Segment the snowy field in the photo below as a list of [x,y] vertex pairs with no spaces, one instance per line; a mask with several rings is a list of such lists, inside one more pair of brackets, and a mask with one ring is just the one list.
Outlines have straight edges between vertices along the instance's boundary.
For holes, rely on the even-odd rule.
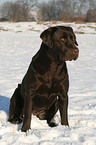
[[[0,145],[96,145],[96,23],[79,24],[71,23],[56,22],[36,23],[37,22],[29,23],[0,23]],[[26,72],[32,58],[32,57],[37,51],[40,47],[41,41],[39,37],[42,31],[50,26],[54,26],[55,25],[59,25],[72,26],[73,30],[76,32],[77,40],[79,44],[80,55],[77,61],[67,62],[70,79],[69,100],[69,121],[70,127],[67,127],[60,125],[59,113],[56,114],[55,118],[58,123],[58,127],[52,128],[48,127],[46,121],[39,121],[36,117],[32,116],[31,129],[27,133],[23,133],[20,131],[22,124],[18,125],[12,125],[11,123],[7,122],[9,110],[9,105],[10,99],[17,85],[21,82],[23,77]]]

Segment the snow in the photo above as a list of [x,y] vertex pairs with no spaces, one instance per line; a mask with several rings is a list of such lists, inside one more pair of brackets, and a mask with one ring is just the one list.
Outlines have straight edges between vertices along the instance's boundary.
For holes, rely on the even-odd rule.
[[[82,145],[96,145],[96,23],[77,24],[73,23],[53,22],[45,22],[39,23],[33,22],[17,23],[13,23],[5,22],[0,24],[0,145]],[[41,41],[39,37],[42,31],[50,26],[54,26],[55,25],[61,25],[72,26],[75,32],[76,32],[77,40],[79,44],[80,55],[77,61],[67,62],[70,79],[69,100],[69,121],[70,127],[61,126],[60,121],[59,112],[56,114],[55,119],[58,124],[58,126],[54,128],[50,128],[45,121],[40,120],[34,116],[32,116],[31,126],[31,130],[26,133],[20,131],[22,124],[18,125],[14,125],[8,122],[7,122],[9,110],[10,99],[17,85],[21,82],[23,77],[26,72],[31,61],[32,57],[37,51],[40,47]]]

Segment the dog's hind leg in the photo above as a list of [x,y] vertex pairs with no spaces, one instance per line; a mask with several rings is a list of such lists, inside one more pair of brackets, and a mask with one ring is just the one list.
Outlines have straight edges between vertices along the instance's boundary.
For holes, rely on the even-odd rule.
[[20,123],[22,122],[24,111],[24,102],[22,98],[20,93],[21,87],[20,83],[18,86],[18,88],[16,88],[14,93],[10,101],[9,116],[9,117],[8,121],[15,124]]

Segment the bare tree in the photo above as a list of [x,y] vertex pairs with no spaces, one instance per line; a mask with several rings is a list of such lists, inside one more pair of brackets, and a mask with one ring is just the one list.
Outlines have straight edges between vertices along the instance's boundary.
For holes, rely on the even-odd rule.
[[10,9],[10,5],[13,3],[9,2],[7,2],[3,4],[0,10],[2,16],[4,17],[9,15],[11,10]]
[[37,0],[19,0],[13,3],[11,2],[4,3],[1,9],[1,13],[3,17],[4,16],[5,18],[5,16],[11,21],[28,21],[30,17],[30,11],[33,6],[37,3]]
[[41,20],[71,20],[73,12],[72,13],[71,5],[69,4],[71,4],[70,0],[52,0],[48,3],[44,3],[40,5],[39,10],[40,8],[39,15],[41,15]]
[[86,17],[86,21],[89,22],[96,22],[96,8],[92,10],[88,10]]
[[46,20],[44,21],[49,20],[48,15],[48,5],[46,3],[42,3],[39,7],[38,15],[38,19],[41,20]]
[[60,0],[59,3],[61,4],[59,4],[61,8],[59,16],[61,20],[62,19],[66,21],[71,21],[73,18],[73,12],[71,2],[70,0]]
[[72,6],[73,12],[75,16],[80,16],[78,17],[86,16],[86,14],[89,9],[92,9],[96,8],[96,0],[76,0],[78,1],[75,0],[70,1],[72,2]]

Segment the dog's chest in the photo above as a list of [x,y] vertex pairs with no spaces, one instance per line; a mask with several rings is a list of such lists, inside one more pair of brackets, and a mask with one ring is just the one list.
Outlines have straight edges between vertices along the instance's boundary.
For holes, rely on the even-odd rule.
[[58,64],[57,65],[53,63],[53,64],[50,65],[50,68],[47,75],[47,78],[49,81],[50,82],[58,81],[56,82],[61,81],[66,77],[67,71],[66,63],[64,62],[62,62]]

